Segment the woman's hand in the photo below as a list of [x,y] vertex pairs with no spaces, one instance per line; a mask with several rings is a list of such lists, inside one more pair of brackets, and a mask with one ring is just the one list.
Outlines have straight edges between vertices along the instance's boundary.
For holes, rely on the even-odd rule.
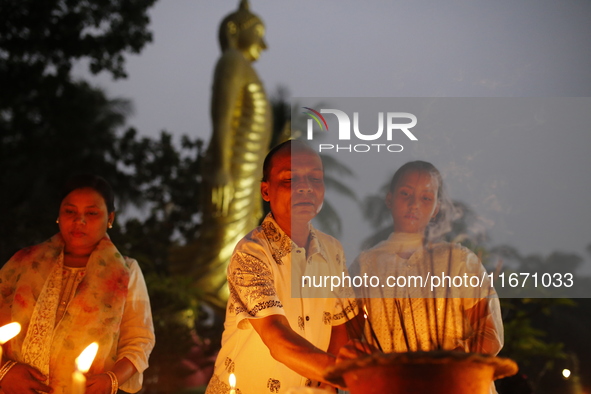
[[111,392],[112,384],[111,379],[109,375],[105,373],[100,373],[102,374],[91,375],[87,377],[86,394],[110,394]]
[[0,386],[5,394],[21,394],[36,393],[35,390],[48,393],[52,392],[51,388],[43,382],[47,381],[47,377],[34,367],[21,363],[17,363],[9,370],[0,383]]

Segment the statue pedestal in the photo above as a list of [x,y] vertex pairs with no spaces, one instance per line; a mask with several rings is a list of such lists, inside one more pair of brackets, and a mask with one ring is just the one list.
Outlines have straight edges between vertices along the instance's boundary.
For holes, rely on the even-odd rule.
[[480,354],[445,351],[435,351],[431,352],[395,353],[378,353],[342,362],[327,370],[325,376],[332,382],[344,382],[352,394],[375,394],[379,393],[406,394],[488,394],[493,380],[517,373],[518,368],[516,363],[510,359],[494,357]]

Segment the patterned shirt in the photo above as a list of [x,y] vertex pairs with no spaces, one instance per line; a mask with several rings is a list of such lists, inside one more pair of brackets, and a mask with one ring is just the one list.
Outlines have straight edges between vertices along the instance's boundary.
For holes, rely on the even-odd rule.
[[291,328],[318,348],[327,351],[333,326],[343,324],[356,313],[347,291],[337,294],[329,286],[311,287],[302,277],[340,276],[348,274],[341,244],[334,238],[316,230],[311,225],[308,250],[299,247],[281,230],[270,213],[261,225],[246,236],[236,246],[228,268],[228,284],[230,291],[221,349],[218,355],[213,376],[207,388],[206,394],[228,393],[230,388],[228,381],[230,373],[235,373],[237,394],[285,393],[291,387],[311,385],[311,381],[272,358],[268,349],[250,323],[249,319],[258,319],[277,314],[286,316]]

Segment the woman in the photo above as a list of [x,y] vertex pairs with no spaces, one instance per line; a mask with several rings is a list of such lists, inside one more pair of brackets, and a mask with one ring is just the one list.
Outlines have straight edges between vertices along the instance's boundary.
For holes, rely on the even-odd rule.
[[386,352],[424,351],[440,349],[485,353],[496,355],[502,346],[503,330],[498,299],[485,271],[476,255],[460,245],[442,242],[434,243],[434,239],[450,229],[452,205],[446,194],[440,173],[432,164],[422,161],[405,163],[394,175],[386,199],[386,204],[392,214],[394,231],[387,240],[360,254],[357,260],[361,275],[377,276],[384,286],[370,287],[362,290],[368,323],[365,330],[369,343]]
[[119,387],[129,393],[141,390],[142,375],[155,342],[150,306],[145,282],[137,261],[122,256],[107,236],[107,229],[112,227],[115,215],[113,190],[103,178],[91,175],[81,175],[71,179],[65,187],[58,215],[59,233],[43,243],[17,252],[0,271],[0,325],[15,321],[22,325],[21,333],[5,345],[4,362],[0,375],[0,387],[4,393],[27,393],[35,391],[70,394],[76,357],[93,341],[99,344],[98,353],[87,376],[87,394],[102,394],[115,393]]

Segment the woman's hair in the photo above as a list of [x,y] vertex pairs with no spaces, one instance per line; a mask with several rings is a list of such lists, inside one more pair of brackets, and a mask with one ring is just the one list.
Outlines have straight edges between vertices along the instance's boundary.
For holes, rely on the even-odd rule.
[[390,183],[389,191],[393,192],[398,182],[407,172],[414,171],[421,171],[429,173],[432,177],[436,179],[438,184],[437,197],[437,201],[439,204],[439,210],[436,216],[429,223],[425,231],[425,239],[431,241],[438,239],[448,232],[452,229],[452,222],[461,216],[461,210],[455,207],[445,188],[441,174],[437,168],[431,162],[417,161],[408,162],[399,168],[395,173]]
[[99,176],[91,174],[79,174],[70,178],[65,184],[63,188],[60,201],[63,201],[64,198],[74,190],[86,188],[91,188],[102,196],[106,205],[108,213],[114,212],[115,210],[113,189],[105,179]]

